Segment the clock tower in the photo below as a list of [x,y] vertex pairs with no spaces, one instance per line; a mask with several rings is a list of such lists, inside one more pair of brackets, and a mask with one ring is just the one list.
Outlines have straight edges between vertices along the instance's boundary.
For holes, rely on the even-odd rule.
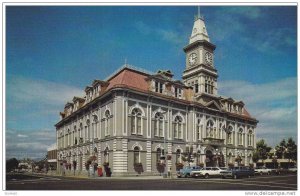
[[217,71],[214,64],[214,51],[216,47],[215,45],[211,43],[207,32],[203,17],[202,18],[198,12],[198,16],[195,17],[195,19],[191,35],[189,40],[189,44],[183,48],[183,49],[186,54],[186,67],[183,73],[183,81],[185,85],[192,87],[196,95],[203,93],[213,95],[217,95]]

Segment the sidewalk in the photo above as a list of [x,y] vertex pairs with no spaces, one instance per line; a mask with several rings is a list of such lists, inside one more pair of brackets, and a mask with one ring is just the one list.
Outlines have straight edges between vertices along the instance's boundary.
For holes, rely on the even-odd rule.
[[172,175],[172,178],[168,177],[169,178],[163,178],[163,176],[145,176],[141,175],[135,176],[114,176],[108,177],[104,176],[100,177],[96,175],[97,176],[89,176],[86,174],[80,174],[72,175],[70,174],[62,176],[61,174],[51,173],[46,173],[48,174],[42,173],[32,173],[36,175],[37,175],[57,177],[73,178],[88,179],[96,179],[94,180],[101,179],[116,179],[133,180],[141,179],[145,180],[162,179],[175,179],[176,177],[176,175]]

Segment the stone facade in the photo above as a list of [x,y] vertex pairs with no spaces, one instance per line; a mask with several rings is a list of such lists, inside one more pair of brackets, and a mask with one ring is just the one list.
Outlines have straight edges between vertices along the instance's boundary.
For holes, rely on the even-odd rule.
[[[187,55],[186,67],[183,73],[183,81],[174,80],[171,71],[159,71],[155,74],[127,65],[118,70],[104,81],[96,80],[85,89],[86,94],[84,98],[74,97],[73,102],[66,103],[64,111],[60,113],[61,119],[56,125],[58,160],[59,166],[62,162],[72,164],[76,161],[76,172],[81,173],[86,172],[86,163],[91,156],[95,156],[95,161],[99,166],[108,163],[113,175],[158,175],[164,172],[164,163],[168,171],[176,172],[176,163],[189,164],[181,157],[186,157],[186,153],[190,152],[192,164],[211,166],[217,166],[240,163],[248,166],[252,161],[252,156],[256,141],[255,132],[258,121],[248,113],[242,101],[236,101],[231,98],[226,98],[217,94],[217,71],[212,60],[215,46],[209,42],[209,38],[202,17],[197,17],[195,22],[189,45],[183,48]],[[203,35],[198,35],[197,32],[205,31]]]

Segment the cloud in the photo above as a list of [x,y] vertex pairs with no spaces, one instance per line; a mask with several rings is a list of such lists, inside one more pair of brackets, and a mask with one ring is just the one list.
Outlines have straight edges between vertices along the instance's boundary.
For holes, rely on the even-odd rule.
[[22,105],[22,103],[26,104],[33,103],[42,103],[48,105],[60,105],[70,100],[75,96],[83,96],[83,90],[75,87],[53,82],[48,81],[44,80],[35,80],[28,78],[23,77],[14,75],[7,75],[6,93],[9,98],[7,102],[9,107],[13,100],[13,105],[18,104]]
[[[62,110],[65,103],[72,100],[73,96],[83,96],[85,90],[75,87],[44,80],[37,80],[14,75],[7,75],[6,92],[6,154],[8,158],[13,157],[22,158],[26,155],[33,158],[39,158],[44,157],[47,152],[47,149],[52,146],[56,139],[55,134],[57,133],[52,128],[59,117],[58,113]],[[47,128],[41,129],[38,127],[47,127],[51,127],[51,129]]]
[[246,6],[235,6],[233,7],[227,7],[223,9],[222,8],[222,12],[228,15],[228,14],[233,15],[239,15],[239,17],[244,17],[248,19],[256,19],[262,16],[263,13],[260,7]]
[[[247,31],[249,25],[246,24],[244,20],[252,20],[259,19],[262,15],[263,13],[260,7],[253,7],[238,6],[234,7],[223,7],[219,9],[216,10],[214,15],[216,16],[216,20],[209,21],[209,23],[207,23],[208,33],[212,35],[214,41],[224,41],[228,39],[236,39],[238,35],[245,34],[250,31],[248,29]],[[229,38],[232,36],[234,38]]]
[[48,149],[54,145],[53,142],[56,141],[56,134],[55,130],[49,130],[45,129],[37,130],[14,130],[8,129],[6,132],[6,157],[9,158],[15,157],[18,158],[22,158],[26,156],[28,156],[32,158],[41,158],[45,156],[47,152]]
[[[277,50],[281,48],[292,47],[296,47],[297,41],[296,37],[297,37],[295,29],[287,28],[277,28],[279,29],[274,29],[269,31],[257,34],[260,38],[258,39],[254,38],[251,44],[255,49],[256,47],[258,51],[262,52],[266,52],[278,54],[279,53],[283,51],[281,50]],[[249,40],[245,40],[246,42]]]
[[223,81],[219,83],[219,93],[223,95],[228,95],[237,100],[243,100],[246,105],[246,107],[253,117],[259,120],[257,131],[257,137],[266,139],[269,145],[275,145],[282,139],[290,137],[297,138],[297,78],[292,77],[269,83],[259,84],[255,84],[244,81]]
[[17,137],[25,138],[29,137],[27,135],[19,134],[17,134]]
[[182,34],[178,32],[166,29],[161,29],[156,27],[152,27],[148,25],[141,21],[139,21],[135,23],[135,28],[141,33],[145,35],[149,35],[151,34],[153,36],[159,37],[164,41],[177,45],[184,45],[185,41],[184,43],[185,40],[182,39]]

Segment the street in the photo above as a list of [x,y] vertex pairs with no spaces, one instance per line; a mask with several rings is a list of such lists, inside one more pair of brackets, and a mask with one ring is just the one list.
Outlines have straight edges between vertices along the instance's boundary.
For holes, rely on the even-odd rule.
[[33,177],[32,179],[10,180],[6,182],[6,190],[297,190],[297,174],[288,174],[290,175],[268,176],[256,176],[252,178],[234,179],[223,179],[219,178],[203,179],[184,178],[164,179],[157,177],[156,179],[144,177],[132,177],[130,178],[120,177],[88,179],[84,179],[65,177],[51,177],[47,176]]

